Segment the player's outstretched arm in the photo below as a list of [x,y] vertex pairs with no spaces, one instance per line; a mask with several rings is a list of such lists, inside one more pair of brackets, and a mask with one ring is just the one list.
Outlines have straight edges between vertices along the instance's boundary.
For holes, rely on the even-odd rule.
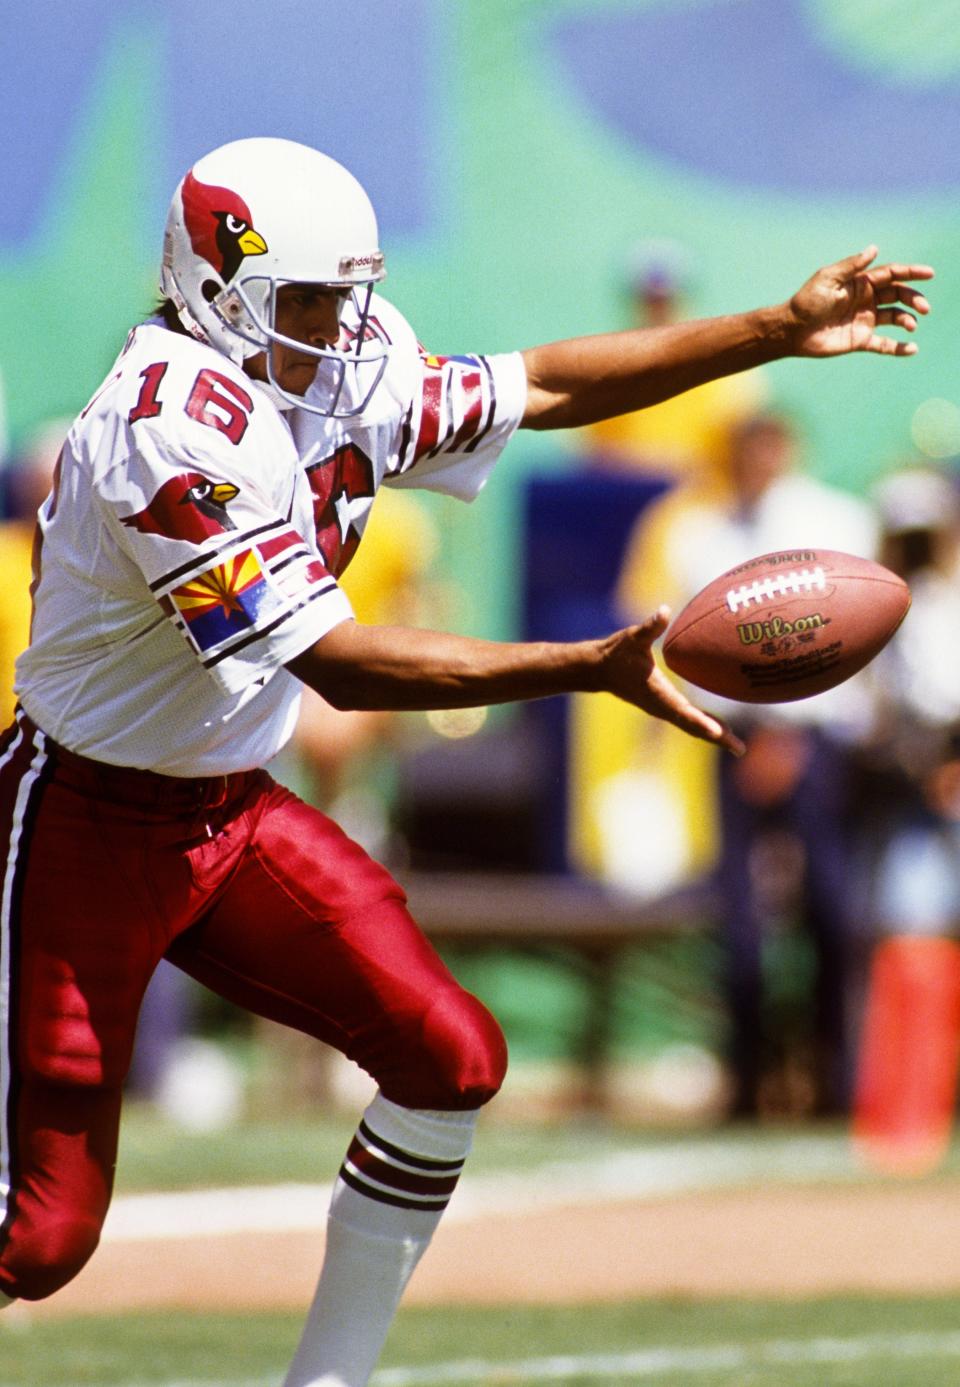
[[286,667],[337,709],[414,710],[466,707],[521,701],[574,692],[608,691],[700,738],[740,751],[740,744],[721,723],[689,702],[656,666],[650,647],[666,628],[669,613],[665,607],[645,623],[605,638],[576,642],[494,642],[415,628],[362,625],[352,620],[340,623]]
[[907,281],[931,279],[934,271],[926,264],[873,264],[878,250],[873,246],[817,271],[791,298],[778,306],[665,326],[564,340],[524,351],[529,396],[521,427],[544,429],[581,426],[656,403],[705,382],[788,356],[827,357],[861,351],[905,357],[917,352],[915,343],[883,336],[877,329],[895,327],[914,333],[918,316],[930,311],[925,295]]

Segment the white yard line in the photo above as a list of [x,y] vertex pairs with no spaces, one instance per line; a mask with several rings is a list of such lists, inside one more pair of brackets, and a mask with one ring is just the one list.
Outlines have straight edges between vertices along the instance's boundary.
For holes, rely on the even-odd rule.
[[[960,1358],[960,1332],[937,1334],[872,1335],[846,1338],[778,1339],[687,1348],[669,1345],[642,1350],[605,1354],[559,1355],[507,1361],[472,1359],[412,1367],[385,1368],[375,1372],[370,1387],[438,1387],[449,1383],[487,1387],[494,1383],[515,1383],[519,1387],[534,1387],[541,1383],[561,1383],[577,1379],[616,1380],[624,1387],[674,1373],[691,1373],[811,1364],[832,1365],[871,1361]],[[262,1387],[263,1379],[190,1379],[158,1381],[149,1387]],[[123,1387],[145,1387],[142,1379]]]
[[[759,1182],[806,1183],[847,1177],[855,1170],[846,1143],[836,1137],[790,1136],[780,1142],[720,1139],[714,1142],[677,1143],[589,1158],[546,1163],[526,1172],[504,1172],[493,1175],[464,1176],[445,1216],[445,1221],[468,1222],[499,1214],[543,1211],[585,1203],[605,1203],[711,1189],[741,1187]],[[321,1229],[324,1225],[331,1188],[330,1184],[287,1184],[116,1196],[103,1229],[105,1242],[204,1237],[220,1234]]]
[[473,1384],[514,1382],[529,1387],[542,1382],[563,1382],[578,1378],[615,1379],[624,1384],[676,1372],[693,1373],[720,1370],[745,1370],[768,1366],[851,1363],[874,1359],[960,1358],[960,1333],[863,1336],[859,1338],[760,1341],[749,1344],[727,1344],[697,1348],[662,1347],[617,1354],[555,1356],[507,1362],[460,1361],[420,1368],[384,1369],[374,1374],[371,1387],[434,1387],[448,1383]]

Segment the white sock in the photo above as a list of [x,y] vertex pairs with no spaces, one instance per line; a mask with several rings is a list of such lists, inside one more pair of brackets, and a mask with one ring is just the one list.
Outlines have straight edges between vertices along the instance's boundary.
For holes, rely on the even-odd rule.
[[407,1282],[429,1242],[450,1197],[471,1144],[477,1112],[439,1112],[401,1108],[378,1094],[367,1108],[335,1184],[327,1227],[327,1246],[318,1287],[284,1387],[366,1387]]

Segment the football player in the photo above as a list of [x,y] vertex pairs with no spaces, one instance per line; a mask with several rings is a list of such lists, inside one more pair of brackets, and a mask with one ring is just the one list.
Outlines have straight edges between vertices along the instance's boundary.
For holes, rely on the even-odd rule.
[[133,329],[106,380],[70,428],[38,528],[32,642],[17,666],[18,714],[0,745],[0,1291],[5,1299],[46,1297],[74,1276],[94,1251],[110,1196],[123,1087],[141,996],[162,956],[237,1004],[337,1046],[378,1082],[335,1184],[320,1282],[286,1386],[358,1387],[367,1382],[403,1289],[458,1181],[477,1112],[501,1084],[507,1056],[498,1023],[448,972],[409,916],[399,884],[336,826],[259,770],[290,737],[303,683],[340,709],[438,709],[605,689],[701,738],[740,750],[729,731],[689,702],[655,667],[650,647],[667,625],[666,610],[611,636],[569,644],[488,642],[438,632],[358,625],[337,580],[358,544],[379,485],[422,486],[471,499],[516,428],[568,428],[642,406],[702,382],[779,356],[913,351],[876,333],[886,323],[911,330],[928,303],[908,282],[933,273],[921,265],[873,266],[873,247],[818,272],[785,304],[729,317],[545,345],[523,352],[443,358],[422,352],[407,322],[377,291],[385,271],[374,212],[357,180],[324,154],[284,140],[249,138],[204,156],[175,189],[165,233],[159,314]]

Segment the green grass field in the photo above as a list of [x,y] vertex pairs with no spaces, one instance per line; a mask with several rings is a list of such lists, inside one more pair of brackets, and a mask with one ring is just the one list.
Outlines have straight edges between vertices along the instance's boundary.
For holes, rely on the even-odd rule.
[[[541,1384],[694,1387],[869,1387],[881,1382],[898,1387],[954,1387],[960,1378],[960,1310],[955,1299],[849,1299],[795,1303],[726,1301],[695,1304],[675,1300],[580,1308],[404,1311],[398,1319],[374,1383],[383,1387],[537,1387]],[[26,1318],[0,1332],[0,1387],[263,1387],[280,1382],[298,1333],[299,1316],[162,1314],[49,1321],[31,1326]]]
[[[189,1131],[171,1124],[146,1105],[129,1105],[123,1117],[116,1181],[117,1194],[156,1189],[172,1190],[218,1186],[332,1180],[356,1126],[356,1114],[241,1122],[220,1132]],[[689,1130],[653,1129],[593,1116],[560,1122],[523,1124],[501,1121],[493,1114],[483,1113],[468,1167],[470,1175],[546,1171],[556,1162],[597,1160],[608,1156],[682,1146],[685,1150],[734,1153],[771,1171],[794,1152],[815,1144],[818,1154],[808,1179],[856,1180],[881,1179],[853,1166],[843,1123],[775,1123]],[[960,1177],[960,1141],[955,1140],[933,1179]]]
[[[543,1384],[690,1387],[900,1387],[955,1387],[960,1380],[960,1300],[953,1297],[852,1297],[793,1301],[657,1299],[585,1307],[413,1308],[400,1312],[375,1381],[376,1387],[535,1387]],[[0,1387],[278,1387],[298,1337],[301,1315],[293,1314],[192,1314],[180,1311],[47,1319],[19,1305],[0,1316]],[[118,1174],[118,1192],[332,1179],[354,1119],[245,1123],[220,1133],[189,1133],[170,1126],[149,1109],[132,1106],[125,1117]],[[803,1183],[875,1180],[852,1167],[843,1128],[759,1128],[681,1135],[682,1148],[716,1161],[721,1183],[733,1157],[741,1182],[789,1177]],[[472,1165],[478,1175],[523,1171],[547,1180],[560,1166],[676,1146],[678,1133],[656,1134],[598,1122],[522,1127],[485,1121]],[[956,1147],[935,1179],[954,1184],[959,1164]],[[250,1256],[256,1258],[256,1236],[251,1234]]]

